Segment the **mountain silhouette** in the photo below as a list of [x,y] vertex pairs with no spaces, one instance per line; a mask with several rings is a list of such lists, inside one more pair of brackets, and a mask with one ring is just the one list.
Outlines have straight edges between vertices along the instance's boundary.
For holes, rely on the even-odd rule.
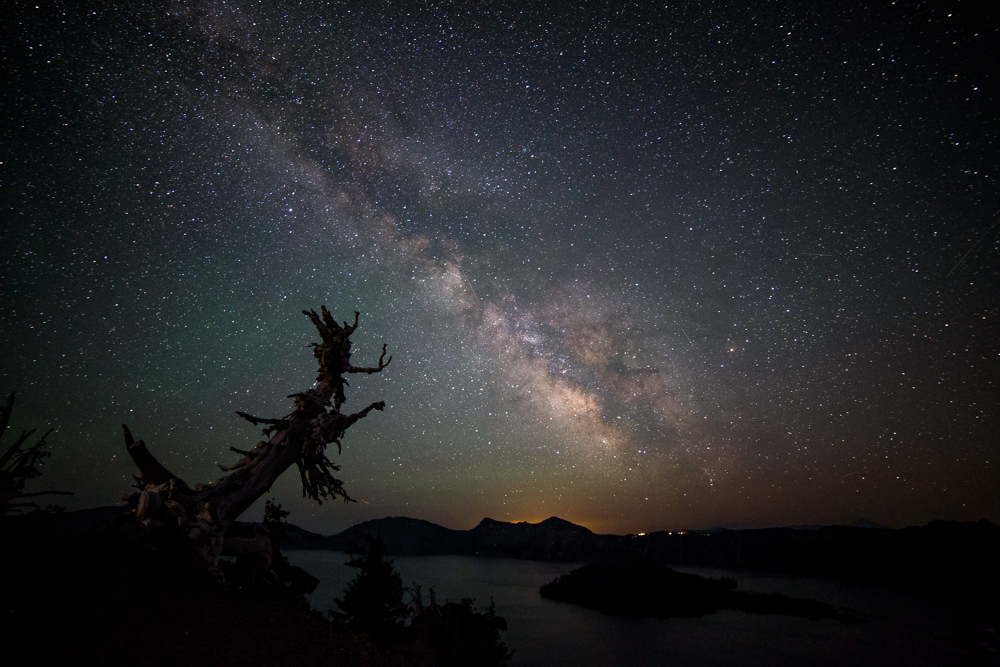
[[401,517],[390,517],[360,523],[338,534],[326,538],[297,528],[289,533],[288,548],[315,548],[352,552],[362,549],[369,538],[381,538],[388,554],[401,555],[424,555],[447,554],[485,555],[544,560],[585,560],[599,553],[602,542],[617,542],[617,536],[598,536],[586,528],[556,517],[534,524],[526,522],[512,523],[485,518],[473,529],[465,531],[448,529],[424,520]]

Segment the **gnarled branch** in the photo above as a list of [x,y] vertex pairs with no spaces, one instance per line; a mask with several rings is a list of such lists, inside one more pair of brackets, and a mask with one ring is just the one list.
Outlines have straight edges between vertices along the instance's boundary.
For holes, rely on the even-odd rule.
[[142,440],[135,441],[127,425],[122,424],[127,451],[141,474],[140,483],[151,485],[160,485],[172,480],[181,492],[190,495],[195,493],[186,483],[168,470],[153,457]]
[[377,367],[359,367],[349,366],[346,372],[353,373],[362,373],[371,374],[379,372],[389,365],[392,359],[391,355],[388,360],[384,361],[387,350],[387,345],[383,343],[383,347]]
[[384,410],[384,402],[377,402],[354,414],[342,414],[339,409],[345,400],[346,373],[378,373],[392,361],[384,344],[376,367],[356,367],[351,364],[351,334],[357,329],[359,313],[355,311],[354,323],[338,324],[324,305],[319,315],[313,310],[303,311],[317,329],[323,342],[313,345],[313,354],[320,364],[316,385],[308,390],[290,395],[295,405],[292,413],[282,418],[261,418],[240,411],[237,415],[255,425],[266,425],[264,432],[270,438],[249,451],[231,447],[244,458],[230,466],[219,466],[228,474],[211,484],[195,486],[194,491],[156,460],[141,440],[136,442],[123,424],[127,450],[141,473],[137,491],[126,498],[134,506],[133,513],[149,525],[175,525],[181,528],[199,560],[214,571],[221,550],[223,532],[240,514],[269,489],[275,480],[293,464],[298,468],[305,495],[319,502],[338,497],[351,501],[341,480],[335,475],[341,468],[327,457],[326,446],[335,442],[340,451],[342,437],[348,428],[373,410]]

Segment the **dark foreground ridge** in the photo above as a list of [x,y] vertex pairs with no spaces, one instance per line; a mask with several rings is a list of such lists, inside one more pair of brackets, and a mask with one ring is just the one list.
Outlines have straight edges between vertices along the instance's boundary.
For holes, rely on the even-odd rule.
[[403,658],[382,652],[365,639],[341,625],[333,624],[301,603],[273,592],[215,584],[190,575],[162,556],[124,541],[82,533],[12,530],[8,527],[0,537],[5,545],[0,556],[2,615],[0,631],[6,653],[19,665],[260,665],[287,666],[325,664],[358,665],[407,665]]
[[838,611],[831,605],[813,600],[799,599],[781,595],[738,591],[736,581],[729,578],[714,579],[676,571],[655,560],[641,556],[625,554],[583,566],[542,586],[539,591],[543,597],[584,606],[612,615],[669,617],[706,615],[723,608],[748,612],[834,618],[842,622],[859,622],[864,618],[852,610]]
[[225,585],[134,539],[138,529],[120,521],[123,508],[101,508],[57,515],[37,515],[21,521],[0,520],[0,636],[5,656],[13,656],[17,665],[151,666],[196,665],[299,667],[303,665],[340,665],[344,667],[502,665],[510,655],[499,636],[505,628],[505,620],[490,609],[485,613],[476,612],[471,602],[419,605],[409,625],[394,627],[390,636],[359,627],[348,614],[324,615],[311,609],[305,596],[279,582],[252,580],[239,561],[224,561]]

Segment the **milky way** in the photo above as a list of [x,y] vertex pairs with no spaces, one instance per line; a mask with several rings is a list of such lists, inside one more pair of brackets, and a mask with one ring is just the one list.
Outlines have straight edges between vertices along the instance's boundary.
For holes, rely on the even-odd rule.
[[165,464],[190,483],[210,480],[258,435],[234,411],[277,417],[291,410],[287,395],[311,386],[315,371],[308,344],[316,335],[300,310],[326,304],[340,320],[361,312],[354,363],[374,363],[384,342],[395,360],[383,374],[352,378],[347,408],[385,399],[387,406],[350,429],[337,462],[356,505],[314,505],[302,500],[293,474],[273,491],[300,525],[327,533],[369,518],[404,514],[467,529],[483,518],[536,521],[555,515],[607,532],[850,522],[862,517],[896,527],[941,518],[999,520],[1000,376],[997,319],[1000,254],[996,76],[999,13],[959,3],[816,9],[777,4],[745,10],[716,3],[653,5],[499,3],[473,9],[450,3],[334,4],[219,2],[53,5],[14,2],[4,10],[1,313],[0,391],[19,391],[13,428],[55,427],[44,486],[75,490],[70,507],[110,504],[132,483],[118,425],[125,421]]

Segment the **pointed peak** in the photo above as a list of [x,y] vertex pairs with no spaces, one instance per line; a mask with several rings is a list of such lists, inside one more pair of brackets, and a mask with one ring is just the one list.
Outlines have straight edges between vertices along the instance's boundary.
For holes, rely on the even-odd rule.
[[589,529],[583,526],[578,525],[564,519],[554,516],[552,516],[536,525],[544,527],[547,529],[568,530],[591,533]]

